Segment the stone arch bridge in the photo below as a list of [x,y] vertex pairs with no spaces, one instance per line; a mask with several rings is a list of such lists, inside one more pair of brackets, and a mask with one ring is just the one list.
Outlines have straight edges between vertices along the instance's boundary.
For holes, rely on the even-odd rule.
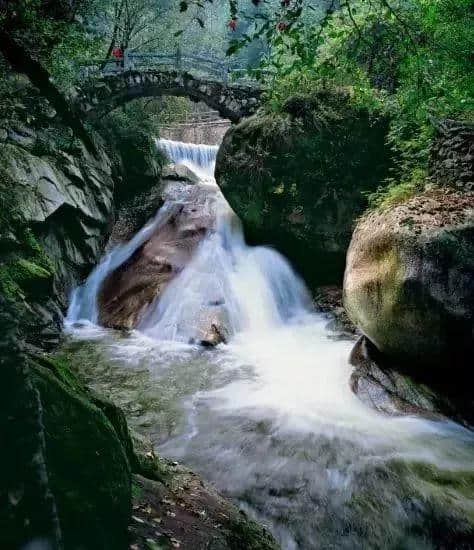
[[94,66],[83,67],[85,82],[76,99],[75,107],[91,119],[101,117],[117,107],[134,99],[164,95],[185,96],[196,102],[202,101],[213,110],[217,111],[221,117],[236,122],[254,112],[260,104],[261,90],[256,81],[247,77],[243,78],[241,70],[232,67],[219,60],[197,56],[171,56],[159,54],[127,54],[122,62],[110,61]]

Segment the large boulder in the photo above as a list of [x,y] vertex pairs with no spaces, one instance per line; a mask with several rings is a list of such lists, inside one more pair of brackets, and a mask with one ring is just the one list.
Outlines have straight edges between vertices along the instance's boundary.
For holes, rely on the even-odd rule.
[[105,235],[113,209],[113,180],[111,161],[98,142],[97,156],[92,156],[81,143],[69,152],[62,151],[47,133],[36,133],[25,127],[21,129],[21,135],[27,136],[28,140],[19,140],[20,130],[9,131],[6,142],[0,149],[0,196],[3,206],[0,222],[0,291],[14,300],[24,301],[30,312],[25,333],[30,342],[43,347],[54,346],[58,340],[62,317],[70,291],[90,270],[96,262],[102,250]]
[[414,371],[436,370],[472,365],[474,322],[474,192],[461,193],[452,191],[432,190],[412,198],[405,203],[369,213],[360,220],[354,232],[347,256],[347,264],[344,281],[344,303],[350,318],[385,357]]
[[[120,210],[116,225],[112,231],[112,244],[119,242],[124,237],[130,238],[146,220],[143,216],[157,211],[165,201],[166,205],[156,217],[154,229],[128,259],[109,274],[102,283],[98,298],[100,323],[104,326],[131,329],[136,328],[151,304],[157,300],[171,281],[179,274],[192,258],[198,246],[205,236],[216,229],[216,205],[221,195],[219,189],[215,186],[191,181],[187,178],[180,181],[172,180],[163,180],[162,184],[152,189],[137,201],[133,201],[128,208]],[[199,319],[193,319],[199,326],[197,339],[201,341],[217,343],[224,331],[213,327],[220,326],[214,316],[205,311]]]
[[362,213],[366,205],[365,193],[375,190],[388,172],[389,152],[385,145],[386,120],[371,115],[364,109],[353,106],[349,93],[341,92],[320,92],[310,97],[296,96],[287,100],[281,113],[260,112],[230,129],[224,139],[218,154],[216,166],[216,179],[230,205],[243,222],[247,239],[253,244],[270,244],[288,257],[310,285],[340,283],[344,269],[345,255],[350,239],[354,220]]
[[26,358],[15,329],[21,312],[0,298],[0,365],[1,369],[0,412],[0,436],[3,446],[0,461],[0,546],[7,549],[37,547],[74,549],[81,548],[101,549],[112,548],[127,549],[127,527],[131,510],[131,471],[129,459],[130,452],[124,428],[120,429],[116,420],[121,413],[110,414],[111,405],[104,407],[103,401],[91,400],[87,391],[75,376],[65,361],[58,362],[40,355]]

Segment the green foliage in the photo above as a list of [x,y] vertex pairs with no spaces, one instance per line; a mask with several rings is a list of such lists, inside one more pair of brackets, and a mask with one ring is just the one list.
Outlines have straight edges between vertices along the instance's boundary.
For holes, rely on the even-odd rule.
[[370,208],[382,209],[408,201],[413,196],[424,189],[427,177],[425,171],[421,168],[416,168],[413,172],[410,180],[399,183],[393,180],[389,180],[385,186],[378,188],[375,192],[366,194]]
[[133,102],[115,110],[95,125],[95,129],[103,136],[110,156],[115,159],[117,165],[122,165],[122,169],[129,174],[138,176],[146,174],[153,175],[158,173],[160,157],[153,142],[157,132],[157,128],[152,118],[141,102]]
[[[444,118],[472,119],[474,114],[474,78],[472,70],[472,54],[474,44],[472,3],[468,0],[440,0],[435,2],[428,0],[378,0],[367,2],[360,0],[351,0],[343,3],[340,10],[333,12],[329,10],[318,24],[293,26],[288,32],[282,32],[273,38],[272,55],[266,66],[273,76],[268,81],[267,105],[270,110],[281,111],[286,98],[296,91],[344,87],[350,91],[353,103],[378,111],[382,109],[392,120],[387,140],[395,153],[397,169],[388,181],[387,200],[392,200],[394,195],[405,196],[408,189],[420,189],[427,169],[430,145],[434,132],[434,121]],[[395,182],[401,182],[402,187],[395,193]],[[381,199],[381,190],[373,203],[378,204]]]

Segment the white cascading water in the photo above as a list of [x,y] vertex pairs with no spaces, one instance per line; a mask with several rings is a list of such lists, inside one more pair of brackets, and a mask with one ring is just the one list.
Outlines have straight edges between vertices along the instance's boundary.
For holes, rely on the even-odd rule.
[[166,139],[156,139],[155,141],[157,148],[164,152],[170,160],[177,164],[182,164],[188,167],[199,175],[204,179],[209,179],[213,180],[213,176],[218,146],[197,144],[174,141]]
[[106,254],[90,275],[84,285],[77,287],[72,293],[66,319],[67,323],[72,323],[80,321],[88,321],[98,325],[99,317],[97,299],[98,293],[102,283],[107,276],[124,262],[152,235],[155,230],[165,223],[169,213],[170,205],[166,204],[159,211],[153,220],[146,224],[128,243],[120,244],[116,246]]
[[[203,390],[199,370],[195,371],[196,386],[183,396],[183,413],[186,417],[182,431],[161,444],[157,449],[166,456],[182,459],[212,480],[217,487],[238,499],[242,506],[269,525],[285,550],[324,548],[435,548],[423,534],[404,547],[406,530],[414,520],[404,506],[409,490],[402,484],[418,479],[408,466],[407,474],[391,469],[393,464],[422,464],[439,472],[472,472],[474,440],[471,432],[452,422],[429,420],[411,416],[387,417],[368,408],[349,390],[351,368],[347,361],[353,342],[331,338],[325,317],[314,312],[305,286],[284,258],[271,248],[246,246],[239,222],[217,187],[211,203],[216,212],[216,227],[202,241],[190,262],[151,307],[128,342],[110,345],[114,359],[132,368],[146,360],[153,377],[166,378],[167,369],[203,369],[203,352],[194,346],[183,347],[193,338],[193,326],[208,304],[223,304],[232,336],[231,341],[206,355],[206,360],[218,373],[216,381]],[[155,218],[128,243],[113,249],[93,272],[84,286],[74,292],[67,320],[85,319],[97,323],[96,294],[105,276],[127,258],[167,216],[168,201]],[[216,148],[160,140],[158,144],[174,162],[183,162],[196,171],[205,172],[205,185],[211,185]],[[474,502],[461,493],[456,503],[474,512]],[[365,546],[367,528],[377,530],[377,543]],[[370,495],[370,507],[358,509],[358,494]],[[423,484],[424,499],[431,495],[429,485]],[[424,523],[421,504],[416,517],[418,522]],[[387,477],[379,482],[381,470]],[[171,354],[169,344],[177,342]]]

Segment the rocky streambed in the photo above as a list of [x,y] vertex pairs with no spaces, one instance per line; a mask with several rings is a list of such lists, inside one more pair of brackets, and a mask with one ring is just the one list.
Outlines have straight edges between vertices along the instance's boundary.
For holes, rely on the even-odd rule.
[[[270,248],[246,246],[232,212],[222,203],[218,189],[200,181],[183,181],[162,186],[160,222],[138,230],[145,235],[120,263],[102,277],[103,287],[97,288],[98,320],[105,305],[104,290],[118,277],[133,283],[117,294],[116,305],[136,315],[125,332],[97,326],[91,319],[72,318],[62,352],[92,387],[102,392],[123,408],[138,441],[150,441],[147,453],[164,457],[164,472],[179,480],[181,461],[209,481],[252,517],[267,526],[282,548],[396,548],[408,543],[415,548],[468,547],[474,539],[472,462],[474,443],[472,432],[444,416],[432,394],[406,378],[387,374],[386,367],[363,338],[354,349],[354,329],[345,315],[334,287],[319,291],[320,309],[335,310],[336,318],[314,308],[304,284],[280,255]],[[219,534],[222,524],[217,521],[211,497],[196,492],[193,475],[164,489],[161,507],[149,494],[149,486],[137,477],[138,494],[132,531],[141,545],[148,532],[162,521],[162,532],[173,545],[188,540],[185,525],[202,510]],[[203,311],[220,308],[227,337],[215,340],[196,337]],[[182,264],[175,259],[182,258],[181,245],[187,253]],[[214,330],[217,323],[207,320],[205,326]],[[204,216],[208,204],[214,215]],[[171,191],[173,209],[167,211]],[[163,280],[163,265],[170,266]]]

